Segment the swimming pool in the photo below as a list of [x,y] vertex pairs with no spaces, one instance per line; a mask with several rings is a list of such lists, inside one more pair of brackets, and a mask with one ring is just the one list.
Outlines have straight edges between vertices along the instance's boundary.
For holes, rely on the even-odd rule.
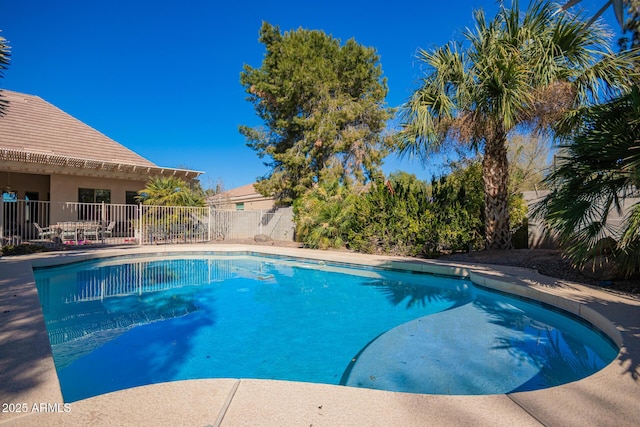
[[34,271],[63,395],[67,402],[133,386],[184,379],[207,378],[258,378],[316,382],[422,393],[453,394],[488,394],[539,389],[585,378],[613,361],[618,350],[606,337],[583,323],[542,306],[477,287],[467,280],[261,256],[233,255],[202,255],[158,258],[105,259]]

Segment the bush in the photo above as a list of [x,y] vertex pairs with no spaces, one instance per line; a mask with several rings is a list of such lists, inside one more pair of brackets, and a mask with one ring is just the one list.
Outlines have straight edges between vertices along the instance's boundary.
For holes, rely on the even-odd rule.
[[[324,181],[308,191],[293,204],[298,240],[308,247],[323,249],[347,247],[358,252],[411,256],[436,256],[444,252],[466,251],[484,248],[484,195],[482,186],[481,163],[474,161],[448,175],[433,180],[430,185],[405,172],[391,174],[388,180],[376,179],[366,188],[358,192],[335,178]],[[526,208],[521,196],[512,196],[509,202],[513,229],[525,220]]]
[[355,214],[352,228],[349,233],[349,247],[359,252],[392,254],[397,255],[424,255],[427,238],[432,221],[432,214],[429,207],[430,201],[427,185],[423,182],[416,179],[415,175],[404,173],[391,174],[388,181],[379,180],[372,184],[366,193],[356,200]]
[[466,251],[481,248],[484,242],[484,195],[482,185],[482,174],[480,162],[473,162],[464,168],[456,170],[450,174],[436,179],[432,179],[432,191],[433,195],[431,207],[434,213],[435,220],[430,245],[431,252],[435,253],[459,251]]
[[352,190],[338,179],[331,179],[322,182],[309,190],[294,202],[293,207],[297,239],[309,248],[320,249],[339,249],[345,247],[348,233],[352,224],[356,195]]
[[392,174],[387,182],[377,181],[365,195],[356,202],[356,212],[354,226],[350,234],[350,247],[357,251],[369,253],[379,253],[414,256],[434,256],[444,252],[467,250],[482,243],[482,194],[481,181],[472,176],[477,170],[469,168],[462,172],[432,180],[431,186],[412,175],[405,173]]
[[25,243],[17,245],[7,245],[2,247],[0,251],[0,255],[6,256],[21,255],[43,252],[49,251],[50,249],[44,246]]

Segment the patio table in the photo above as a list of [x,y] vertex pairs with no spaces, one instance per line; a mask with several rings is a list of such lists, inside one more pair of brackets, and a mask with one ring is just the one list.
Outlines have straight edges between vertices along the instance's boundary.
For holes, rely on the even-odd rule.
[[99,224],[95,222],[77,221],[79,222],[68,221],[59,223],[55,226],[63,243],[72,242],[77,245],[81,242],[84,243],[87,236],[96,236],[96,240],[99,233]]

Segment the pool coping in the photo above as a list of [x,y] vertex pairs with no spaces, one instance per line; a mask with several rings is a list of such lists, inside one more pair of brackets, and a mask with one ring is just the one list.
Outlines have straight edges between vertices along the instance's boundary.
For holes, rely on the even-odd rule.
[[[635,425],[640,417],[640,297],[547,277],[529,269],[431,260],[268,246],[214,244],[210,245],[161,245],[54,252],[25,256],[0,258],[0,389],[0,421],[0,425],[100,425],[115,424],[146,425],[212,425],[219,426],[256,425],[266,426],[295,425],[315,426],[356,425],[533,425]],[[181,381],[144,386],[101,395],[64,406],[33,277],[32,267],[131,254],[164,254],[214,252],[267,254],[332,262],[465,276],[482,286],[541,301],[580,316],[606,333],[621,349],[616,360],[594,375],[579,381],[543,390],[499,395],[471,396],[423,395],[353,388],[333,385],[247,379],[218,379]]]

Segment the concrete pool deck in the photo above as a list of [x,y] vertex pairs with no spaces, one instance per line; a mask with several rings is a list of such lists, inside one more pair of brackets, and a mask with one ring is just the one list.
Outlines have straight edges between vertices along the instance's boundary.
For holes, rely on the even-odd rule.
[[[133,425],[258,426],[443,426],[450,425],[499,426],[578,426],[597,425],[636,426],[640,419],[640,297],[600,289],[547,277],[528,269],[357,254],[264,246],[222,245],[202,245],[152,246],[69,251],[0,258],[0,425],[17,426]],[[608,334],[620,348],[617,359],[596,374],[579,381],[539,391],[495,395],[473,396],[426,395],[390,392],[332,385],[245,379],[218,379],[182,381],[144,386],[106,394],[64,405],[31,268],[96,258],[129,254],[162,254],[177,252],[243,252],[269,254],[467,276],[480,285],[543,301],[583,317]]]

